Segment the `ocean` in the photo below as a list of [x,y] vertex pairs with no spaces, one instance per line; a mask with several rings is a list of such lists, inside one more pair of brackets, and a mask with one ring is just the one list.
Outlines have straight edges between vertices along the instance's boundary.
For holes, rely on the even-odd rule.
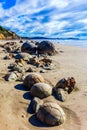
[[[87,49],[87,40],[65,40],[51,39],[31,39],[39,42],[44,41],[48,41],[48,40],[54,43],[56,43],[66,45],[77,46],[82,47],[86,47]],[[4,43],[8,41],[9,42],[13,41],[17,42],[19,40],[0,40],[1,43]],[[27,39],[23,40],[26,41],[30,41]]]
[[33,39],[36,41],[40,42],[46,40],[48,40],[54,43],[56,43],[66,45],[76,46],[83,47],[87,47],[87,40],[59,40],[55,39],[57,40],[51,39],[52,40],[48,39]]

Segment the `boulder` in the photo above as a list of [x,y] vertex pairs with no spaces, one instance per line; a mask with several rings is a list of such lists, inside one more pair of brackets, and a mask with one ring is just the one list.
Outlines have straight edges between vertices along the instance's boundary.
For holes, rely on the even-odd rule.
[[30,90],[31,95],[35,97],[39,97],[41,99],[45,98],[51,95],[52,93],[52,88],[49,84],[43,83],[37,83],[35,84],[34,84]]
[[64,78],[57,82],[56,86],[54,87],[54,91],[55,91],[59,88],[61,88],[65,90],[69,93],[71,93],[75,87],[76,82],[74,77],[70,77],[66,79]]
[[56,89],[60,88],[65,89],[67,86],[67,81],[64,77],[63,79],[59,80],[56,85],[54,89],[56,92]]
[[55,47],[53,43],[49,41],[43,41],[39,43],[38,46],[38,54],[42,54],[53,55],[56,53]]
[[36,115],[36,116],[41,122],[50,126],[53,126],[63,124],[66,118],[66,116],[62,108],[57,104],[52,102],[47,102],[49,103],[44,103],[39,109]]
[[28,90],[32,89],[31,88],[35,83],[44,82],[44,79],[40,74],[36,73],[30,73],[32,74],[27,75],[24,80],[23,84],[26,89]]
[[68,93],[71,93],[75,87],[76,83],[75,78],[73,77],[69,77],[67,80]]
[[34,44],[30,42],[27,41],[24,43],[23,44],[21,47],[21,51],[24,52],[32,54],[32,53],[36,53],[36,48],[35,44]]

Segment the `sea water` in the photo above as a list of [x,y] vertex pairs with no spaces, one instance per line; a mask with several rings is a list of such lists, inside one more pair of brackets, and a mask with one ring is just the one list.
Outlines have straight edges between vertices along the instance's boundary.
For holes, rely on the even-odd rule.
[[65,45],[77,46],[82,47],[87,47],[87,40],[61,40],[55,39],[57,40],[51,39],[34,39],[34,40],[39,42],[44,41],[48,40],[46,41],[51,41],[51,42]]
[[59,43],[61,44],[74,46],[85,47],[87,47],[87,40],[60,40]]
[[[44,41],[51,41],[52,43],[56,43],[66,45],[77,46],[82,47],[86,47],[87,49],[87,40],[65,40],[51,39],[31,39],[39,42]],[[0,43],[11,42],[12,41],[16,41],[17,42],[19,40],[0,40]],[[31,40],[25,39],[24,42],[26,41],[30,41]]]

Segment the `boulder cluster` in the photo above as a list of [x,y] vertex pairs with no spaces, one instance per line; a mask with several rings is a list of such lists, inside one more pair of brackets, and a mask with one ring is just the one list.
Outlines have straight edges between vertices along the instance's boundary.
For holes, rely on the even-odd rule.
[[45,103],[43,99],[48,97],[49,96],[54,96],[60,101],[65,101],[68,94],[72,92],[75,87],[76,82],[73,76],[67,79],[62,79],[55,85],[57,86],[53,86],[47,83],[40,73],[44,73],[48,70],[51,70],[52,68],[52,59],[48,57],[51,56],[57,53],[57,52],[53,43],[48,41],[43,41],[39,43],[35,41],[27,41],[23,43],[21,41],[20,45],[15,42],[7,42],[3,47],[5,50],[7,55],[3,58],[6,60],[14,59],[13,60],[14,62],[8,66],[10,72],[6,74],[5,79],[7,81],[19,81],[23,82],[23,86],[30,94],[33,98],[33,99],[29,105],[30,106],[31,106],[33,112],[36,116],[36,118],[40,120],[43,123],[50,126],[59,125],[64,123],[66,119],[66,115],[62,107],[57,104],[50,101]]
[[[6,52],[6,56],[3,58],[6,60],[14,59],[14,63],[13,63],[9,65],[10,73],[7,74],[6,79],[7,80],[12,81],[10,80],[14,81],[21,79],[23,78],[21,77],[20,76],[23,76],[25,73],[30,72],[35,72],[39,71],[40,73],[44,73],[49,70],[53,69],[52,61],[50,57],[49,59],[49,55],[53,55],[56,54],[57,51],[56,50],[54,44],[48,41],[45,41],[38,43],[35,41],[26,41],[26,42],[18,44],[17,42],[9,42],[5,43],[2,47],[4,48]],[[18,76],[16,76],[15,75],[15,71],[16,73],[17,74]],[[18,74],[17,73],[21,73],[19,74]],[[41,47],[42,45],[42,49]],[[10,76],[10,79],[9,78]],[[16,77],[18,78],[15,78]]]
[[51,86],[50,84],[46,83],[44,78],[39,74],[33,73],[29,74],[29,75],[25,77],[23,84],[26,90],[27,87],[27,89],[30,93],[30,94],[33,98],[33,99],[29,105],[30,107],[31,105],[31,109],[36,116],[37,118],[38,119],[43,123],[50,126],[59,125],[64,123],[66,119],[66,115],[62,107],[60,106],[56,103],[50,102],[52,101],[47,102],[46,101],[45,103],[43,99],[55,94],[55,95],[59,101],[63,101],[63,103],[66,99],[66,95],[68,95],[68,93],[69,93],[74,89],[76,81],[75,80],[73,77],[71,77],[67,79],[62,79],[59,81],[58,82],[55,87]]

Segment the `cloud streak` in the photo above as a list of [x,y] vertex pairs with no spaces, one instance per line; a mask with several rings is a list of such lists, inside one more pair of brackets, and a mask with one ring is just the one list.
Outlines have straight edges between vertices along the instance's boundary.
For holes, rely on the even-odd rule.
[[87,31],[86,33],[87,25],[87,18],[86,20],[87,12],[87,0],[78,0],[71,0],[73,1],[67,0],[49,0],[30,0],[32,1],[26,0],[16,0],[15,3],[10,6],[9,7],[8,2],[4,1],[4,5],[5,3],[8,8],[4,8],[2,3],[1,0],[0,1],[0,25],[1,25],[8,28],[13,31],[22,36],[38,36],[57,37],[82,37],[86,38]]

